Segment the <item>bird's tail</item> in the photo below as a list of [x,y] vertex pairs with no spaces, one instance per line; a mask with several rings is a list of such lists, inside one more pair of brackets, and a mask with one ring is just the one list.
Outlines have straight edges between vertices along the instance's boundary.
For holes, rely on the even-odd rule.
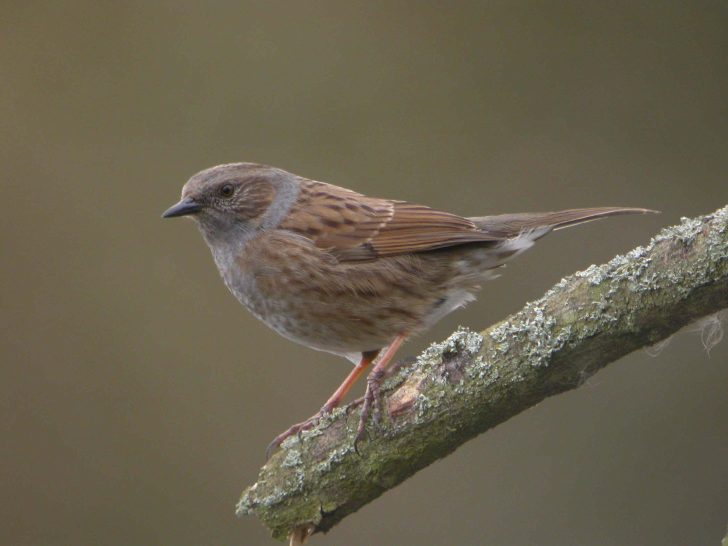
[[571,209],[553,212],[531,213],[517,213],[469,218],[479,229],[492,235],[498,239],[510,239],[526,233],[531,233],[536,236],[531,240],[537,239],[551,231],[611,216],[630,214],[642,214],[659,212],[649,209],[617,207],[598,207],[592,208]]

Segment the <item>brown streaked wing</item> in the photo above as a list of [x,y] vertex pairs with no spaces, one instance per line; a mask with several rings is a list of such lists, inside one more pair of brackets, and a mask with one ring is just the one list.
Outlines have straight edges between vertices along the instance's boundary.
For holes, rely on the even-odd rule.
[[300,198],[280,227],[300,234],[312,240],[317,247],[328,250],[341,261],[369,260],[381,256],[390,256],[430,250],[472,242],[494,241],[498,238],[480,231],[471,220],[452,214],[416,204],[368,197],[346,189],[321,182],[302,180]]
[[469,219],[453,214],[423,206],[400,201],[393,201],[394,213],[393,217],[372,240],[371,244],[379,255],[392,255],[425,251],[468,243],[477,242],[495,241],[499,239],[481,230]]

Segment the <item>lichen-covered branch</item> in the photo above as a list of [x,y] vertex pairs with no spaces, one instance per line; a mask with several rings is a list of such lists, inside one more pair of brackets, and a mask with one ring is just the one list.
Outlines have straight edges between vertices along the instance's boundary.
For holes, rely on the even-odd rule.
[[359,412],[349,407],[337,410],[299,438],[291,437],[261,470],[256,483],[244,491],[237,508],[239,514],[256,514],[279,540],[293,533],[326,532],[345,517],[439,458],[444,457],[466,441],[550,396],[576,387],[601,368],[636,349],[656,343],[695,320],[728,307],[728,205],[708,216],[683,220],[680,225],[665,229],[645,246],[564,279],[538,300],[527,304],[521,311],[480,333],[460,329],[444,342],[434,344],[413,362],[401,366],[383,386],[382,423],[369,425],[368,438],[353,449]]

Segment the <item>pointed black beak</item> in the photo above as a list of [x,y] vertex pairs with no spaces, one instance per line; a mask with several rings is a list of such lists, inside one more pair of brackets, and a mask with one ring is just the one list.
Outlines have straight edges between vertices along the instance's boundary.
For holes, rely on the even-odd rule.
[[202,207],[199,203],[188,197],[183,199],[179,202],[168,209],[162,214],[162,218],[167,218],[183,216],[193,214],[199,212]]

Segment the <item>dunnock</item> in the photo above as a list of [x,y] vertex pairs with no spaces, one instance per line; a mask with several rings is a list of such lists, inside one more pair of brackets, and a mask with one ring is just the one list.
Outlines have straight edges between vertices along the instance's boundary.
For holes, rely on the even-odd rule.
[[550,231],[607,216],[651,212],[645,209],[614,207],[576,209],[541,213],[522,213],[467,218],[404,201],[373,198],[331,184],[310,180],[276,168],[248,162],[214,166],[195,175],[183,186],[181,201],[166,211],[162,217],[190,216],[196,221],[227,287],[248,310],[282,336],[311,348],[344,356],[357,365],[316,415],[278,435],[269,446],[268,453],[289,436],[314,425],[321,416],[338,405],[357,378],[371,362],[376,362],[368,378],[357,438],[361,438],[372,403],[377,399],[379,382],[387,365],[406,338],[430,327],[447,314],[473,300],[482,282],[493,277],[497,269]]

